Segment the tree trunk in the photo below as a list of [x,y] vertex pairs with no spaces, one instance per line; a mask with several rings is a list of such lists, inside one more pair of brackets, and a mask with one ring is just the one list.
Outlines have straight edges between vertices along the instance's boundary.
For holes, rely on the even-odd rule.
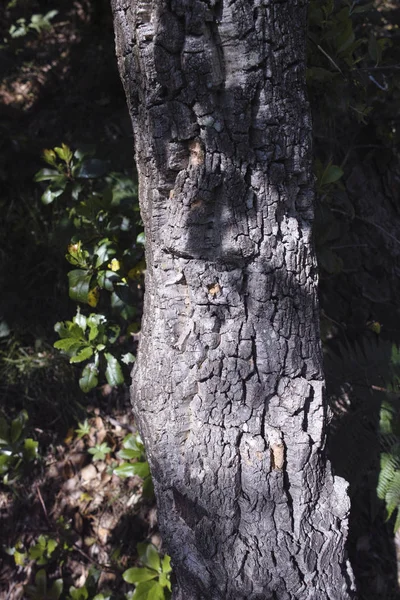
[[352,597],[352,573],[345,556],[349,503],[344,479],[333,477],[325,455],[326,408],[319,336],[316,263],[311,240],[313,178],[311,170],[310,117],[305,91],[306,0],[113,0],[117,54],[133,124],[141,206],[147,241],[146,294],[139,355],[133,375],[132,396],[134,411],[146,445],[156,492],[160,528],[177,576],[172,596],[176,600],[344,600]]

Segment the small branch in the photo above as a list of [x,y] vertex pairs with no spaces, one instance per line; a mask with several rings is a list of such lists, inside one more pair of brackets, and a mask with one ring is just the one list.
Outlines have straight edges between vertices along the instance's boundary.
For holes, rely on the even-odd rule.
[[43,498],[41,494],[40,488],[41,487],[37,486],[36,491],[43,510],[46,520],[49,526],[51,527],[51,523],[48,514]]

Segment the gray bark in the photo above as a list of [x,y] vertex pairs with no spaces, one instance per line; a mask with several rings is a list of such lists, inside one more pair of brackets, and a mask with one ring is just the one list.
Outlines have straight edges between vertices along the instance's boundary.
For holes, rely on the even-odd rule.
[[118,60],[133,124],[141,206],[147,241],[146,294],[139,355],[133,374],[132,397],[135,414],[146,445],[156,492],[160,527],[176,573],[174,600],[342,600],[352,597],[352,574],[345,555],[349,503],[344,480],[333,476],[325,455],[326,409],[318,321],[316,265],[311,238],[313,192],[310,139],[311,124],[305,90],[306,0],[112,0]]

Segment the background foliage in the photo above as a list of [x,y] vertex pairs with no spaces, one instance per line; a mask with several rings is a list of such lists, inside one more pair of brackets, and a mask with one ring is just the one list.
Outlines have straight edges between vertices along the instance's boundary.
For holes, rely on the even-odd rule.
[[[0,468],[1,592],[8,598],[53,598],[70,599],[169,598],[170,588],[169,557],[161,557],[151,482],[143,447],[130,416],[127,382],[138,339],[143,288],[143,237],[138,209],[136,175],[131,166],[132,144],[129,119],[116,68],[110,11],[107,0],[11,0],[0,8],[1,45],[0,118],[0,265],[3,292],[0,307]],[[398,230],[400,57],[399,34],[400,8],[392,1],[310,0],[307,80],[313,113],[316,192],[315,241],[320,269],[321,330],[324,346],[328,391],[333,415],[329,446],[334,469],[350,481],[352,500],[350,551],[362,600],[399,598],[393,531],[399,528],[400,485],[399,390],[400,343],[398,258],[400,253]]]

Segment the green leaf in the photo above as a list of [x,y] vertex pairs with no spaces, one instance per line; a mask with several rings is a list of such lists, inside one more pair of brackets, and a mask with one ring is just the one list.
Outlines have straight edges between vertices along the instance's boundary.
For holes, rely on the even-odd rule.
[[[159,587],[158,583],[154,580],[150,581],[144,582],[138,584],[132,597],[132,600],[150,600],[151,597],[150,594],[153,588],[157,586]],[[164,600],[164,593],[163,595],[160,600]]]
[[77,324],[81,329],[84,332],[86,329],[87,325],[87,321],[86,317],[82,314],[81,315],[80,310],[79,307],[77,313],[73,319],[73,322]]
[[38,442],[34,440],[31,438],[26,438],[24,441],[23,455],[25,460],[27,461],[31,461],[36,459],[38,454]]
[[140,245],[145,245],[145,234],[146,233],[143,232],[139,233],[136,239],[136,243]]
[[145,462],[137,462],[132,465],[134,468],[135,474],[143,479],[149,477],[150,473],[149,465],[147,461],[143,461]]
[[119,466],[114,469],[113,468],[113,473],[122,479],[135,476],[136,475],[135,471],[133,468],[133,464],[124,463]]
[[161,564],[162,568],[162,572],[167,574],[172,572],[171,562],[171,558],[169,555],[165,555],[162,559]]
[[0,454],[0,475],[3,475],[8,472],[12,462],[12,457],[8,455],[4,454]]
[[71,150],[66,144],[62,143],[61,147],[55,147],[54,150],[58,157],[67,164],[69,164],[72,159],[73,155],[72,151]]
[[88,393],[92,389],[96,387],[98,383],[98,370],[94,363],[89,363],[83,369],[81,378],[79,380],[79,384],[81,389],[84,393]]
[[44,204],[50,204],[58,197],[63,193],[65,188],[66,182],[65,183],[65,184],[62,188],[59,183],[56,187],[49,186],[42,195],[41,199]]
[[327,185],[333,183],[337,181],[342,177],[344,173],[342,169],[336,165],[328,164],[322,176],[320,183],[321,186]]
[[165,587],[169,589],[170,585],[170,583],[168,575],[163,573],[160,573],[159,576],[159,582],[162,587],[165,588]]
[[91,426],[86,418],[83,423],[79,422],[77,427],[79,428],[75,429],[75,433],[77,433],[79,439],[90,433],[91,427]]
[[161,567],[161,563],[159,554],[156,548],[153,544],[148,544],[147,546],[145,555],[141,559],[144,564],[154,570],[160,573]]
[[97,280],[99,286],[104,289],[108,291],[114,291],[114,283],[120,281],[121,277],[113,271],[109,270],[103,270],[98,273]]
[[158,572],[151,569],[146,568],[134,568],[129,569],[123,573],[123,578],[127,583],[134,584],[147,581],[154,579],[158,577]]
[[117,283],[114,288],[114,292],[123,303],[130,306],[134,306],[135,304],[135,298],[129,286],[123,283]]
[[10,437],[9,426],[5,418],[0,416],[0,444],[8,444],[10,441]]
[[81,588],[76,588],[72,585],[69,589],[69,594],[72,600],[86,600],[89,596],[87,588],[85,586]]
[[104,442],[100,444],[98,444],[92,448],[88,449],[88,453],[92,454],[93,456],[93,460],[95,461],[100,460],[104,460],[105,456],[110,453],[112,449]]
[[142,488],[142,494],[144,498],[153,499],[154,497],[154,487],[153,482],[151,476],[149,476],[143,481]]
[[58,542],[55,540],[51,538],[47,540],[47,553],[49,557],[51,556],[54,551],[57,547],[58,546]]
[[74,345],[78,348],[87,342],[86,341],[86,340],[82,342],[73,337],[68,337],[70,338],[65,338],[58,340],[53,344],[54,348],[68,353]]
[[137,450],[126,449],[122,449],[122,450],[118,452],[118,457],[123,458],[121,459],[131,460],[136,459],[141,457],[142,452]]
[[75,355],[70,358],[70,363],[77,363],[82,362],[90,358],[93,354],[93,348],[89,346],[86,346]]
[[104,353],[107,361],[107,366],[105,374],[108,383],[112,386],[116,386],[121,384],[124,382],[124,378],[121,367],[118,361],[114,356],[109,353]]
[[17,417],[12,421],[10,431],[10,437],[11,443],[15,443],[19,439],[24,428],[28,420],[28,413],[24,410],[19,413]]
[[94,253],[96,257],[95,267],[97,268],[101,267],[104,263],[109,261],[116,254],[116,250],[113,246],[113,243],[108,239],[106,238],[100,241],[98,245],[95,249]]
[[86,303],[88,299],[88,294],[90,286],[90,282],[92,275],[86,271],[81,269],[71,270],[68,274],[69,282],[69,295],[71,299],[75,301],[80,302]]
[[46,572],[43,568],[37,572],[37,573],[35,577],[35,582],[37,589],[37,593],[43,597],[44,598],[46,597],[47,583],[47,579]]
[[52,169],[44,168],[35,174],[34,179],[35,182],[47,181],[51,181],[56,179],[60,177],[60,175],[59,171]]
[[120,330],[121,330],[119,326],[115,324],[111,325],[108,325],[105,332],[108,339],[111,344],[115,343],[117,340],[120,334]]
[[128,352],[121,357],[121,360],[123,363],[128,365],[134,362],[135,362],[135,357],[132,353]]
[[122,444],[124,448],[128,448],[134,450],[138,450],[142,452],[144,452],[144,446],[139,434],[134,435],[130,432],[124,439]]
[[51,600],[59,600],[63,590],[63,581],[62,579],[58,579],[54,581],[50,590],[48,593],[48,599]]
[[156,583],[150,590],[147,596],[148,600],[165,600],[165,596],[164,589],[159,582],[156,582]]

